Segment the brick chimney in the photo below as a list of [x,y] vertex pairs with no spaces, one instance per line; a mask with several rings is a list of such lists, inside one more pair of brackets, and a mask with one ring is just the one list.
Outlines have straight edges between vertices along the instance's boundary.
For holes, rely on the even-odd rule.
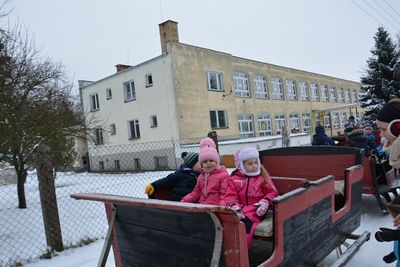
[[115,65],[117,72],[117,73],[121,71],[130,67],[133,67],[130,65],[120,64],[116,64],[118,65]]
[[164,22],[160,24],[159,23],[159,27],[161,46],[162,52],[163,54],[167,53],[167,43],[170,42],[179,42],[178,27],[178,23],[174,21],[170,20],[168,20]]

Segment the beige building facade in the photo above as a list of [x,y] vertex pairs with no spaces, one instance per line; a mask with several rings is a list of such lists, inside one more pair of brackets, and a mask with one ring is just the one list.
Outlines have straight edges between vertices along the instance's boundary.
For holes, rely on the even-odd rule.
[[[80,90],[83,106],[88,118],[95,118],[99,123],[95,133],[97,144],[88,144],[89,151],[100,151],[105,144],[110,146],[136,144],[166,140],[182,140],[180,144],[189,144],[191,139],[202,137],[212,130],[217,131],[218,136],[247,137],[280,136],[284,124],[292,134],[302,133],[309,134],[312,129],[311,118],[314,110],[350,104],[358,102],[358,93],[361,83],[242,58],[222,52],[180,43],[177,23],[169,20],[159,25],[162,55],[135,66],[117,65],[117,73],[95,82],[81,82]],[[350,114],[346,109],[333,113],[332,117],[316,118],[326,125],[332,124],[333,128],[340,130]]]

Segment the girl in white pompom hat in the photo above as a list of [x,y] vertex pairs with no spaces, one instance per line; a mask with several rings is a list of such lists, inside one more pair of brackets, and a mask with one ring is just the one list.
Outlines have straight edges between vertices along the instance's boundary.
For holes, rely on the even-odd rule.
[[246,235],[248,248],[251,248],[252,240],[254,234],[255,228],[261,221],[270,207],[272,206],[272,199],[278,196],[278,192],[264,167],[261,165],[258,151],[252,147],[246,147],[238,150],[235,154],[235,164],[237,169],[234,171],[228,181],[228,186],[224,200],[227,206],[234,210],[246,226]]

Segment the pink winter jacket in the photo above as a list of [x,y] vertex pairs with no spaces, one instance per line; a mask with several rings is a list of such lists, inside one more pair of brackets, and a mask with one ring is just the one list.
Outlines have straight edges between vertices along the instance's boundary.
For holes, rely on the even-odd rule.
[[196,185],[192,192],[185,196],[180,202],[198,203],[203,204],[220,205],[224,205],[223,201],[227,185],[227,182],[229,178],[229,174],[224,166],[220,166],[220,168],[215,170],[211,173],[202,172],[197,179]]
[[224,201],[228,207],[235,203],[239,205],[244,213],[252,222],[256,224],[260,222],[260,217],[256,214],[257,206],[252,205],[258,203],[262,199],[266,199],[272,207],[272,199],[278,196],[278,192],[273,183],[271,179],[269,179],[267,184],[264,183],[264,179],[261,175],[254,177],[247,177],[237,170],[235,170],[232,174],[228,181],[228,185],[224,200]]

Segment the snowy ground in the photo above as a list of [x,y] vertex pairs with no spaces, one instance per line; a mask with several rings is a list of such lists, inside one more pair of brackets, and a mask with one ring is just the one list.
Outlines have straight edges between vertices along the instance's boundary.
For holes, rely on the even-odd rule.
[[[378,228],[383,226],[392,227],[392,218],[388,215],[383,215],[377,206],[375,198],[366,196],[368,197],[363,197],[364,210],[361,220],[361,225],[354,233],[361,233],[366,230],[371,232],[371,239],[365,243],[357,253],[346,266],[352,266],[357,267],[361,266],[366,267],[389,266],[395,266],[395,263],[390,264],[386,264],[382,261],[382,257],[392,251],[392,242],[379,243],[374,239],[373,235]],[[84,247],[63,252],[57,256],[50,260],[42,260],[26,265],[28,267],[51,267],[55,266],[66,267],[87,267],[96,266],[102,247],[104,240],[99,240],[94,243]],[[336,258],[334,251],[322,262],[326,264],[332,263]],[[106,266],[111,267],[115,267],[113,255],[111,253]]]

